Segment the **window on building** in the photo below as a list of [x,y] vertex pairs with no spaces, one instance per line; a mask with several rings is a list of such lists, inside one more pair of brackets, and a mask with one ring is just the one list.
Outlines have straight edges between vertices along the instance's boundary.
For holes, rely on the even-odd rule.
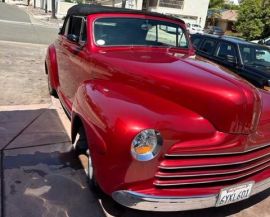
[[175,8],[179,9],[183,9],[184,7],[184,0],[160,0],[159,5],[161,7]]

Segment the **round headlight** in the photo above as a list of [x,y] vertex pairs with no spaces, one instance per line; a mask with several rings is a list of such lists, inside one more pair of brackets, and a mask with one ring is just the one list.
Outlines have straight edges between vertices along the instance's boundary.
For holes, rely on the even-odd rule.
[[162,138],[159,132],[153,129],[147,129],[142,131],[138,134],[136,136],[133,140],[131,146],[131,153],[133,157],[137,160],[142,161],[147,161],[152,159],[158,154],[162,144]]

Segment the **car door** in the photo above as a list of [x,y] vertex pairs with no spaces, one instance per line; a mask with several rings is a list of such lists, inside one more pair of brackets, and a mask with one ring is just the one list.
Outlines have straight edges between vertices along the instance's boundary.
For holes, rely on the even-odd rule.
[[222,65],[231,70],[237,72],[237,66],[238,58],[235,45],[231,43],[221,41],[221,42],[218,43],[216,51],[214,53],[213,57],[214,61]]
[[198,48],[199,50],[200,45],[203,40],[201,36],[196,35],[192,35],[191,38],[192,44],[195,50],[197,51]]
[[86,22],[84,17],[76,16],[71,16],[69,20],[68,26],[62,39],[61,50],[61,57],[63,58],[58,60],[60,61],[59,66],[62,68],[59,71],[60,93],[62,94],[60,96],[64,102],[67,109],[70,111],[74,97],[76,91],[81,80],[83,66],[82,62],[84,62],[86,47],[85,49],[86,31],[84,30],[85,26],[85,22]]
[[197,47],[197,52],[196,52],[197,54],[206,58],[210,60],[213,60],[213,54],[216,49],[216,45],[217,43],[215,39],[207,38],[205,39],[204,40],[200,45],[200,47]]
[[58,93],[59,91],[59,96],[60,98],[63,94],[63,76],[68,69],[68,57],[66,54],[64,46],[66,45],[65,41],[67,40],[67,37],[70,25],[70,17],[67,17],[64,22],[63,26],[60,31],[59,33],[59,37],[58,38],[54,44],[55,45],[57,61],[58,69],[59,86]]

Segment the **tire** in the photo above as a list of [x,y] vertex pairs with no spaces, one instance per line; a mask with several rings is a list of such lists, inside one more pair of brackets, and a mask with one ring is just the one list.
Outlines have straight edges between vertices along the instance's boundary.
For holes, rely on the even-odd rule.
[[99,188],[95,178],[94,167],[90,151],[88,145],[85,133],[85,130],[81,127],[78,132],[76,136],[75,140],[73,144],[73,148],[74,148],[78,156],[81,155],[85,155],[87,158],[87,167],[85,171],[86,172],[87,180],[89,184],[90,187],[94,190],[99,190]]
[[97,191],[98,190],[99,192],[99,187],[96,181],[94,173],[94,168],[93,163],[89,149],[88,149],[86,153],[88,158],[87,176],[89,184],[89,185],[93,190]]
[[49,93],[51,96],[58,97],[56,90],[52,88],[51,83],[50,75],[49,74],[47,69],[47,65],[45,63],[45,68],[47,76],[47,80],[48,88]]

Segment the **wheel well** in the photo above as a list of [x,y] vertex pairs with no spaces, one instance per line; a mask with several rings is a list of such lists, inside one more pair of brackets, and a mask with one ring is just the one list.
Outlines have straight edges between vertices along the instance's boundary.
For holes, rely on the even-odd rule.
[[80,128],[84,126],[83,125],[81,119],[77,116],[75,116],[72,123],[72,130],[71,135],[72,139],[72,143],[74,143],[76,136],[77,135]]
[[77,116],[75,116],[73,121],[72,128],[71,137],[72,135],[72,143],[75,144],[77,150],[78,149],[82,150],[86,150],[88,149],[87,140],[85,132],[84,126],[81,119]]

